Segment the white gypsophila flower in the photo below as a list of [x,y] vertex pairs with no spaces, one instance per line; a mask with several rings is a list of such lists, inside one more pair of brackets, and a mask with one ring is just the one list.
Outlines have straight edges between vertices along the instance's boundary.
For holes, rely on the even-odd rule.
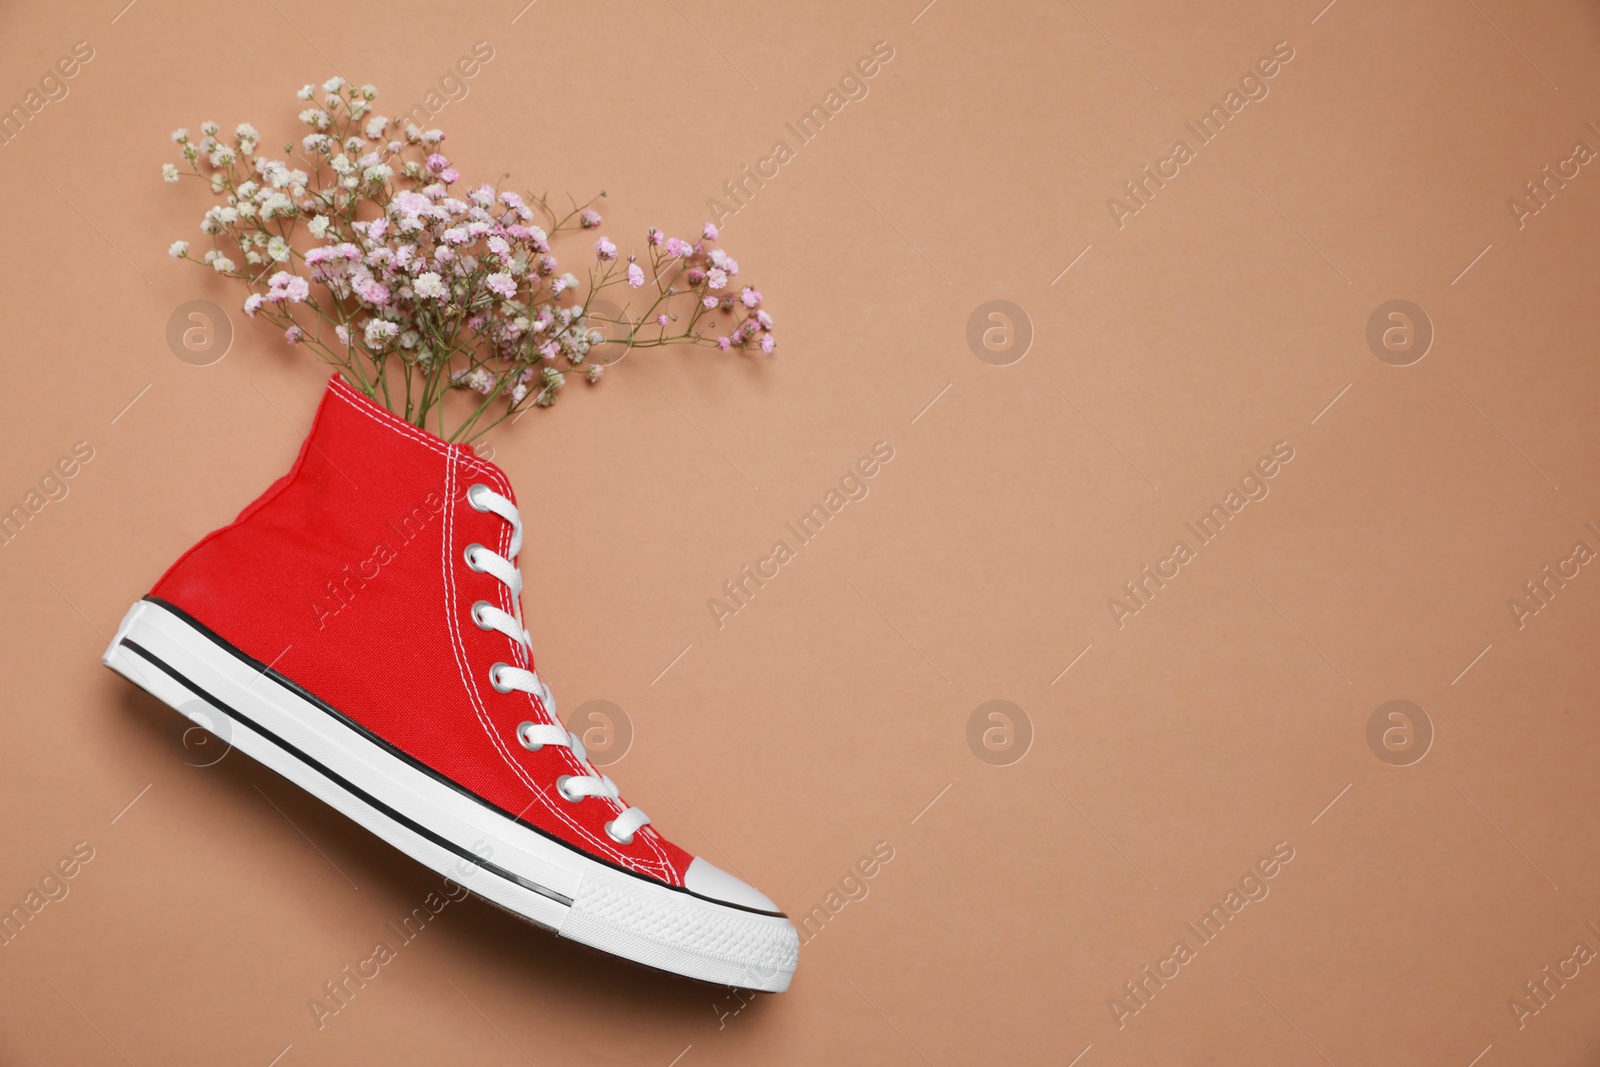
[[255,128],[249,123],[241,123],[236,126],[235,133],[240,139],[258,141],[259,139],[259,134]]
[[332,120],[326,111],[318,108],[309,108],[301,111],[298,116],[299,120],[320,130],[326,129]]
[[170,183],[176,183],[180,177],[178,169],[175,164],[167,163],[162,165],[162,176],[164,181]]
[[214,121],[208,120],[201,125],[201,131],[205,136],[210,137],[214,136],[219,130],[220,126]]
[[393,174],[392,168],[384,164],[378,164],[366,168],[362,175],[366,182],[372,184],[381,184],[387,181]]
[[364,338],[368,347],[377,350],[387,347],[388,343],[399,333],[398,327],[395,323],[374,319],[367,323],[364,330]]
[[218,273],[223,273],[230,272],[236,269],[235,263],[230,259],[222,255],[217,255],[211,262],[211,267]]
[[311,219],[308,224],[308,228],[312,235],[320,239],[326,236],[330,223],[330,219],[324,215],[317,215]]
[[369,83],[363,85],[360,90],[363,99],[370,101],[375,99],[378,95],[378,90],[376,86]]
[[261,216],[263,220],[279,216],[293,215],[296,209],[293,201],[282,193],[274,192],[264,198],[261,205]]
[[266,247],[268,255],[276,262],[284,262],[290,258],[292,249],[288,241],[281,236],[275,235],[269,239]]
[[315,85],[308,83],[297,92],[297,97],[303,101],[308,101],[312,99],[315,93]]
[[255,266],[260,266],[264,261],[264,257],[258,252],[253,250],[246,252],[245,257],[246,263]]
[[325,92],[330,93],[336,93],[342,86],[346,84],[345,79],[339,76],[334,76],[325,82],[322,87]]
[[413,287],[417,295],[426,298],[443,298],[448,292],[439,274],[435,272],[429,271],[419,275]]
[[185,144],[189,141],[189,134],[187,128],[178,128],[172,132],[171,138],[174,143]]
[[168,253],[172,258],[186,258],[189,246],[189,242],[180,240],[174,242],[169,246]]
[[374,115],[366,124],[364,128],[367,137],[374,139],[380,137],[387,127],[389,121],[386,117],[379,115]]

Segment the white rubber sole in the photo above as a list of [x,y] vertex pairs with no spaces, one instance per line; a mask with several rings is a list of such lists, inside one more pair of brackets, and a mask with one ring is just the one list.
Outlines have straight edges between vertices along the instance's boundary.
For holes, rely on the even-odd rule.
[[786,991],[798,960],[798,936],[788,918],[728,905],[619,870],[530,828],[385,747],[178,614],[156,603],[141,600],[128,610],[102,662],[225,742],[306,790],[417,861],[493,903],[562,936],[651,967],[710,982],[766,992]]

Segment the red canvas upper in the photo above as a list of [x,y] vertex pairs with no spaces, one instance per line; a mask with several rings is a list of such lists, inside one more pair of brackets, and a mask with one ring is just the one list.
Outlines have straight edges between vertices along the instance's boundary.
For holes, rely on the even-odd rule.
[[151,594],[180,608],[238,649],[298,685],[406,754],[521,820],[610,863],[679,887],[692,857],[646,826],[624,847],[603,830],[623,806],[600,796],[572,804],[554,788],[558,776],[590,774],[569,749],[551,744],[531,753],[515,741],[519,723],[553,721],[534,694],[497,692],[488,682],[494,662],[534,669],[521,644],[472,624],[471,604],[482,599],[518,615],[511,593],[498,579],[467,567],[462,551],[473,542],[508,557],[513,529],[503,518],[468,506],[464,494],[477,482],[514,501],[508,478],[465,445],[451,445],[370,402],[335,375],[294,466],[231,524],[210,534],[181,557],[157,583]]

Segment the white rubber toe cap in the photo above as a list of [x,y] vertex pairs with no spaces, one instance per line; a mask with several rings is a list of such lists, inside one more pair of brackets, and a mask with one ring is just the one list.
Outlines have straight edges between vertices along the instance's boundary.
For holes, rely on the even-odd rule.
[[683,885],[691,892],[714,900],[760,911],[775,913],[779,911],[775,903],[752,886],[701,858],[695,857],[685,872]]

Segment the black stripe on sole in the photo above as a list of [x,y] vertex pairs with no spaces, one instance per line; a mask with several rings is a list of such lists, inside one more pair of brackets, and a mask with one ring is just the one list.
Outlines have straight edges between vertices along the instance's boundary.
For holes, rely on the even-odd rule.
[[[572,898],[539,885],[461,847],[423,826],[380,800],[204,689],[160,658],[131,639],[125,637],[119,644],[141,657],[186,688],[327,779],[367,805],[433,844],[454,854],[497,877],[568,907],[572,906]],[[540,926],[547,924],[523,916],[519,916]]]
[[264,675],[357,733],[400,761],[483,806],[503,818],[508,819],[582,858],[656,887],[683,894],[716,906],[770,917],[787,918],[786,913],[751,907],[702,895],[682,886],[672,885],[590,853],[480,796],[397,747],[297,683],[238,649],[203,623],[178,606],[152,595],[146,595],[142,600],[157,606],[173,615],[260,675]]

